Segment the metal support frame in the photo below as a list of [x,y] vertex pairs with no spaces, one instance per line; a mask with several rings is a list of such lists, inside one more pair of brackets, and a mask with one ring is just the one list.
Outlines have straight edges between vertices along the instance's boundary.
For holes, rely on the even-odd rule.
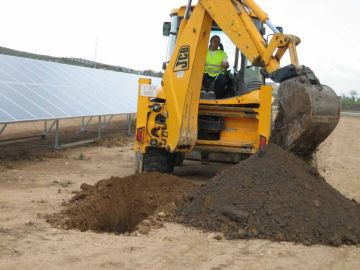
[[101,120],[102,122],[102,117],[100,116],[97,118],[99,119],[98,122],[98,135],[97,139],[101,139],[102,131],[102,125]]
[[92,120],[94,118],[91,116],[85,124],[85,117],[82,117],[80,131],[81,132],[85,131]]
[[54,149],[59,149],[62,147],[59,144],[60,135],[59,132],[59,120],[55,120],[54,123],[55,121],[55,127],[56,125],[55,132],[55,136]]
[[6,128],[8,124],[6,123],[5,123],[0,130],[0,137],[1,135],[4,131]]
[[82,117],[81,120],[80,132],[84,131],[85,129],[85,117]]
[[128,127],[128,131],[127,135],[130,136],[131,136],[131,114],[127,114],[127,121]]
[[49,128],[47,128],[47,121],[44,122],[44,132],[42,136],[43,139],[47,138],[49,133],[53,128],[58,120],[54,120],[52,124],[51,124]]
[[[103,130],[108,126],[112,119],[113,119],[114,115],[110,115],[110,118],[108,119],[106,119],[106,116],[98,116],[102,119],[99,119],[99,125],[101,125],[101,129]],[[82,117],[81,122],[80,131],[78,132],[84,132],[87,128],[91,121],[92,121],[93,117],[90,117],[86,123],[85,122],[85,117]],[[101,134],[101,131],[100,132]]]
[[[102,117],[100,116],[98,116],[98,133],[97,137],[93,139],[89,139],[75,142],[63,144],[60,144],[59,122],[59,120],[56,120],[55,123],[55,136],[54,149],[57,150],[73,146],[89,143],[94,142],[100,139],[101,139],[102,133],[102,125],[103,127],[102,121]],[[94,117],[91,117],[87,122],[85,125],[85,120],[83,117],[81,127],[84,131],[92,119]]]
[[[96,138],[84,140],[76,142],[61,144],[60,123],[60,119],[54,119],[44,120],[44,127],[43,132],[39,135],[23,137],[8,140],[4,141],[0,141],[1,144],[5,144],[10,143],[14,141],[20,141],[38,138],[47,139],[51,131],[55,131],[55,135],[53,148],[56,150],[68,147],[89,143],[94,142],[102,138],[103,130],[108,127],[111,121],[115,115],[103,115],[98,117],[98,129]],[[96,116],[91,116],[87,120],[85,116],[81,117],[80,132],[86,130],[90,123]],[[127,119],[127,135],[131,137],[131,133],[132,119],[134,114],[130,113],[126,115]],[[4,132],[9,123],[2,123],[0,126],[0,137]]]
[[[4,145],[16,142],[22,142],[32,140],[39,138],[44,138],[44,134],[40,134],[42,135],[35,135],[25,136],[13,138],[11,138],[3,140],[0,141],[0,145]],[[0,137],[4,132],[5,130],[8,125],[8,124],[12,124],[10,123],[3,123],[5,124],[0,124]]]
[[110,115],[110,117],[107,121],[106,118],[106,116],[104,116],[102,127],[102,129],[105,129],[107,127],[114,116],[115,115]]

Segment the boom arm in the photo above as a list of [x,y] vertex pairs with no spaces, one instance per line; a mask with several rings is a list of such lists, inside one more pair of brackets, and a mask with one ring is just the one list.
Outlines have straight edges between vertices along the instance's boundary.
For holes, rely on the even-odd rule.
[[269,73],[277,70],[281,67],[279,63],[286,50],[290,49],[292,64],[298,64],[295,47],[300,41],[297,37],[278,33],[274,34],[268,46],[257,29],[251,18],[250,14],[255,14],[262,22],[268,22],[268,16],[251,0],[199,0],[188,19],[184,18],[181,23],[175,49],[163,77],[163,87],[167,102],[165,106],[168,119],[167,123],[168,135],[166,142],[166,147],[169,152],[186,150],[190,150],[195,144],[197,137],[197,119],[201,85],[208,42],[213,21],[223,30],[241,52],[256,66],[261,66]]

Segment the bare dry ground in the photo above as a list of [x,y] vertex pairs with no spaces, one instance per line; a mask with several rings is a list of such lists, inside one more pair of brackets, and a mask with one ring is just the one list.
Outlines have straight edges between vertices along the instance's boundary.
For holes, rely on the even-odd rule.
[[[35,141],[11,148],[1,146],[1,153],[8,151],[0,160],[0,269],[183,269],[360,269],[360,248],[352,246],[333,247],[318,245],[310,246],[298,245],[288,242],[275,242],[260,240],[222,240],[213,233],[206,233],[177,224],[168,223],[162,228],[153,230],[147,235],[133,235],[129,236],[71,230],[67,231],[51,227],[45,220],[46,215],[62,210],[62,203],[74,196],[73,192],[79,190],[82,183],[94,184],[100,180],[115,176],[126,176],[133,173],[133,153],[131,144],[121,138],[116,141],[104,141],[100,144],[63,150],[54,153],[50,151],[38,151]],[[360,119],[343,117],[335,131],[321,146],[316,159],[320,172],[327,181],[346,196],[360,201],[360,143],[357,139],[360,134]],[[197,181],[205,181],[228,165],[186,162],[184,168],[175,170],[177,175]]]

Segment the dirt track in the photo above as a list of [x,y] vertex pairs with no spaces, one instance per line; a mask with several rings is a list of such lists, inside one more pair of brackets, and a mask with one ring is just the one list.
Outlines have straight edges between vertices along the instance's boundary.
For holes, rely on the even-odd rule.
[[[51,154],[21,160],[4,159],[0,160],[0,269],[81,269],[85,268],[96,269],[237,269],[360,269],[360,247],[343,246],[336,248],[319,245],[309,247],[285,242],[280,243],[263,240],[215,240],[219,237],[213,233],[205,233],[176,224],[166,224],[164,228],[153,230],[147,235],[129,236],[90,232],[68,231],[52,228],[45,220],[46,215],[60,211],[62,202],[74,196],[73,191],[79,190],[82,183],[94,184],[100,180],[115,176],[124,176],[132,174],[133,155],[131,145],[108,147],[103,146],[84,147],[65,150],[55,155]],[[356,139],[360,134],[360,118],[342,118],[338,127],[335,131],[321,147],[317,157],[320,172],[330,184],[348,197],[360,201],[360,155],[360,144]],[[176,170],[176,174],[198,181],[205,181],[224,167],[217,165],[202,164],[187,162],[183,170]],[[31,153],[31,143],[27,151]]]

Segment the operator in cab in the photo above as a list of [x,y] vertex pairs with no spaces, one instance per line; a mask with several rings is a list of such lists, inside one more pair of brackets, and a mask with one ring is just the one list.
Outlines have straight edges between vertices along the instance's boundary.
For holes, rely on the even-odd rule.
[[217,35],[213,35],[210,40],[210,44],[207,53],[203,81],[203,86],[208,90],[213,83],[214,92],[215,92],[216,99],[220,99],[225,97],[226,91],[226,87],[228,82],[225,76],[225,72],[229,66],[227,54],[224,51],[223,46],[221,43],[220,37]]

